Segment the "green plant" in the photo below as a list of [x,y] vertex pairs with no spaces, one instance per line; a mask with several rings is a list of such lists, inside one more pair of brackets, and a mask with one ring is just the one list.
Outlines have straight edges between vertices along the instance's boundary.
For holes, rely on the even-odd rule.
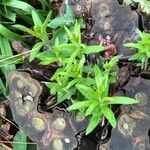
[[148,15],[150,12],[150,1],[148,0],[123,0],[123,3],[127,5],[129,5],[133,3],[133,2],[138,3],[139,3],[139,8],[140,6],[141,11],[146,12]]
[[42,46],[46,45],[48,46],[49,41],[49,37],[47,31],[46,32],[48,22],[49,22],[51,16],[51,12],[50,11],[46,18],[44,22],[42,20],[36,11],[32,10],[32,17],[34,24],[33,30],[22,25],[17,25],[17,24],[13,26],[16,28],[26,32],[35,37],[41,40],[40,42],[36,43],[33,47],[31,52],[30,55],[29,61],[31,62],[39,52]]
[[70,99],[73,94],[74,94],[76,90],[75,85],[76,83],[88,81],[85,83],[89,84],[91,83],[91,79],[87,77],[84,77],[86,73],[85,72],[83,68],[84,68],[85,60],[85,55],[102,51],[105,49],[102,46],[98,45],[92,46],[88,46],[84,44],[81,42],[81,38],[80,23],[76,21],[76,22],[74,26],[70,31],[68,27],[64,27],[68,35],[68,43],[60,44],[59,43],[59,39],[57,38],[55,42],[55,45],[51,47],[51,49],[41,53],[36,57],[41,60],[40,64],[44,65],[48,65],[52,63],[58,63],[60,67],[54,74],[51,79],[51,82],[46,84],[50,89],[51,90],[51,94],[56,94],[57,92],[57,103],[59,103],[67,99]]
[[[42,19],[35,10],[32,10],[32,19],[34,23],[33,30],[22,25],[16,25],[12,26],[14,27],[21,30],[22,31],[24,31],[37,38],[38,39],[40,39],[40,42],[39,42],[34,45],[30,54],[29,61],[31,62],[36,56],[39,52],[42,47],[45,46],[49,48],[50,50],[50,47],[51,49],[49,36],[47,32],[47,27],[49,27],[53,29],[56,29],[57,27],[61,27],[65,25],[70,25],[70,23],[74,23],[75,21],[71,7],[68,4],[66,7],[66,14],[63,16],[59,16],[55,18],[51,21],[50,20],[51,16],[52,12],[50,11],[46,18],[44,22],[43,23]],[[50,21],[50,24],[49,22]],[[63,33],[64,35],[64,32]]]
[[78,89],[79,93],[80,93],[85,97],[81,97],[81,95],[72,105],[67,108],[68,111],[77,110],[84,113],[82,114],[85,116],[92,115],[91,118],[91,119],[86,130],[86,134],[89,134],[100,122],[103,116],[108,120],[110,124],[114,127],[116,126],[116,121],[115,116],[113,112],[109,107],[109,105],[116,104],[133,104],[137,103],[137,101],[131,98],[126,97],[116,96],[110,97],[109,94],[109,89],[110,83],[112,83],[115,81],[111,79],[110,71],[111,72],[113,68],[114,66],[115,68],[118,58],[118,56],[116,56],[116,57],[108,63],[104,64],[104,70],[101,70],[96,64],[94,68],[95,84],[92,86],[88,86],[83,83],[81,84],[76,84],[76,88]]
[[138,41],[134,43],[132,42],[133,43],[128,43],[124,44],[125,47],[129,47],[131,49],[137,49],[137,53],[132,55],[129,59],[130,60],[135,60],[139,62],[138,65],[138,66],[142,66],[140,67],[145,70],[147,69],[150,62],[150,35],[149,33],[141,32],[141,31],[137,29],[136,31],[140,37],[140,41],[139,39]]

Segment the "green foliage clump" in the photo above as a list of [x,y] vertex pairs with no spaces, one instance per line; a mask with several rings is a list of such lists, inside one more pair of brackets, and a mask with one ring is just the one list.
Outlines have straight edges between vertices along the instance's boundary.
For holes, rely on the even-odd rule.
[[32,10],[32,17],[34,24],[33,29],[28,28],[22,25],[17,25],[17,24],[13,26],[16,28],[26,32],[31,35],[39,39],[40,39],[40,41],[34,45],[31,51],[29,61],[31,62],[33,60],[40,50],[42,46],[47,45],[49,43],[49,39],[47,31],[46,32],[48,22],[49,22],[51,16],[51,12],[50,11],[45,20],[46,21],[42,21],[42,20],[36,11]]
[[112,73],[114,66],[115,68],[119,57],[117,56],[115,56],[111,61],[103,65],[105,66],[104,67],[103,70],[101,69],[96,65],[95,64],[94,71],[94,78],[95,76],[94,84],[92,85],[87,86],[85,83],[76,84],[76,88],[77,88],[79,93],[83,95],[83,97],[79,95],[76,102],[73,103],[67,110],[71,111],[72,110],[78,110],[84,113],[82,114],[85,116],[91,115],[91,119],[86,130],[86,134],[89,134],[100,122],[103,116],[107,119],[112,126],[112,127],[116,127],[116,121],[115,116],[113,112],[110,108],[109,105],[116,104],[133,104],[137,103],[137,101],[131,98],[120,96],[116,96],[110,97],[109,94],[109,90],[110,84],[114,83],[115,80],[112,80],[111,75],[111,71]]
[[150,35],[149,33],[141,32],[141,31],[137,29],[138,30],[136,30],[138,34],[140,37],[140,38],[137,42],[133,43],[132,41],[132,43],[128,43],[124,44],[125,47],[129,47],[131,49],[137,49],[137,53],[132,55],[129,59],[129,60],[133,60],[138,61],[138,66],[140,66],[143,70],[147,70],[148,66],[150,62]]
[[53,63],[58,63],[60,67],[59,67],[51,78],[51,82],[47,82],[45,83],[50,89],[51,94],[57,94],[57,101],[56,105],[66,100],[71,100],[73,104],[67,109],[68,111],[77,110],[85,117],[88,116],[92,116],[88,126],[86,130],[86,134],[89,134],[99,123],[103,116],[107,118],[111,125],[114,127],[116,126],[116,120],[113,112],[109,107],[109,105],[114,104],[133,104],[138,102],[133,99],[125,97],[109,97],[109,89],[111,84],[116,82],[117,75],[116,73],[117,63],[120,57],[121,56],[116,56],[112,58],[109,62],[104,63],[101,69],[96,65],[95,66],[86,64],[86,55],[93,53],[97,53],[103,51],[104,49],[101,45],[87,46],[81,42],[81,38],[80,23],[76,22],[73,28],[64,27],[68,35],[68,43],[63,44],[59,44],[59,39],[57,38],[53,47],[48,51],[38,54],[37,58],[41,60],[41,65],[47,65]]
[[[67,5],[66,8],[66,14],[63,16],[59,16],[55,18],[52,20],[51,21],[50,20],[52,12],[50,11],[47,16],[44,22],[43,20],[35,10],[32,10],[32,19],[34,24],[33,29],[28,28],[22,25],[16,25],[12,26],[22,31],[24,31],[40,40],[39,42],[34,45],[31,51],[29,60],[30,62],[34,60],[36,56],[39,52],[42,47],[45,46],[49,48],[50,48],[50,41],[49,36],[47,30],[48,27],[52,29],[55,29],[59,27],[63,27],[65,25],[70,25],[70,24],[75,22],[75,21],[71,7],[72,6]],[[49,20],[50,22],[49,24]]]
[[68,43],[60,44],[59,45],[59,40],[60,39],[56,38],[54,46],[51,47],[51,49],[41,53],[36,57],[41,60],[40,64],[44,65],[48,65],[53,63],[57,63],[60,65],[60,69],[59,67],[54,74],[51,79],[52,82],[48,83],[46,83],[49,88],[50,88],[51,92],[51,94],[56,94],[57,92],[57,103],[59,103],[67,99],[70,99],[71,97],[75,92],[76,91],[75,84],[81,82],[86,82],[87,84],[91,84],[92,80],[90,77],[86,78],[84,78],[85,74],[86,74],[84,70],[85,59],[85,55],[92,53],[103,51],[104,49],[102,46],[98,45],[92,46],[88,46],[84,44],[81,42],[81,38],[80,23],[76,21],[74,27],[70,29],[66,27],[64,27],[67,33],[68,37]]

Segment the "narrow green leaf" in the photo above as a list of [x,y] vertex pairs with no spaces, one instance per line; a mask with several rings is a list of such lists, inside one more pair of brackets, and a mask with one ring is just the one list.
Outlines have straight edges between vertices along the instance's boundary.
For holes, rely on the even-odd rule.
[[101,71],[97,65],[95,65],[94,70],[95,78],[97,89],[99,90],[101,86],[104,86],[102,85],[103,79],[102,72]]
[[63,91],[65,90],[62,91],[57,93],[57,103],[60,103],[64,101],[65,100],[70,99],[72,95],[71,92],[67,91]]
[[91,105],[87,108],[85,116],[86,115],[87,116],[91,114],[95,111],[95,108],[100,104],[96,101],[92,101]]
[[145,54],[139,53],[135,53],[137,54],[133,54],[129,59],[130,60],[142,60],[145,56]]
[[33,36],[37,37],[37,34],[32,30],[22,25],[18,25],[18,24],[12,26],[24,32],[26,32]]
[[77,56],[79,52],[79,49],[76,49],[71,55],[69,59],[68,58],[67,66],[66,64],[65,70],[70,70],[70,67],[74,61]]
[[43,6],[44,3],[44,5],[49,6],[49,3],[50,3],[54,0],[49,0],[49,1],[48,3],[47,0],[39,0]]
[[15,55],[13,56],[6,56],[4,59],[0,60],[0,68],[5,66],[15,64],[22,63],[22,59],[23,60],[21,55]]
[[31,14],[31,12],[34,8],[32,6],[25,2],[18,0],[8,0],[3,3],[2,4],[7,6],[17,8],[25,11]]
[[71,73],[70,72],[66,72],[60,71],[56,73],[58,74],[56,75],[61,75],[69,77],[73,77]]
[[84,66],[85,60],[85,56],[83,55],[78,65],[78,71],[81,71],[82,72]]
[[71,31],[66,27],[64,27],[67,33],[70,38],[71,41],[73,39],[73,35]]
[[123,44],[123,46],[131,48],[131,49],[136,48],[137,49],[138,48],[138,44],[136,43],[125,43],[127,44]]
[[53,57],[49,58],[45,58],[45,60],[41,60],[40,64],[43,65],[49,65],[53,63],[58,61],[57,58]]
[[111,109],[107,106],[106,107],[105,105],[101,107],[101,111],[103,115],[104,115],[111,125],[111,126],[115,128],[116,126],[116,120],[114,114]]
[[46,30],[48,23],[50,20],[52,13],[52,11],[50,11],[47,16],[43,24],[42,31],[43,29],[43,32]]
[[114,67],[115,69],[119,60],[122,56],[123,55],[118,55],[113,57],[112,57],[110,61],[105,63],[103,66],[106,72],[109,73],[114,70]]
[[[69,59],[72,54],[73,58],[76,56],[76,52],[73,52],[77,49],[76,48],[74,44],[61,44],[57,47],[61,49],[60,50],[62,57],[66,57],[64,58],[68,57]],[[73,53],[75,53],[75,56],[73,56]]]
[[18,131],[14,138],[13,143],[14,141],[13,146],[13,150],[27,150],[27,137],[22,131]]
[[104,50],[104,47],[99,45],[94,45],[96,46],[87,46],[83,49],[83,53],[86,54],[96,53],[100,52]]
[[91,99],[96,100],[94,99],[98,100],[99,98],[95,91],[90,87],[85,85],[77,84],[76,86],[79,91],[88,99]]
[[97,126],[100,122],[102,115],[101,110],[100,112],[97,108],[97,110],[94,111],[96,112],[94,112],[88,125],[86,131],[86,135],[87,135],[93,131]]
[[54,46],[57,50],[57,46],[59,46],[59,39],[58,36],[55,40]]
[[75,79],[69,82],[67,86],[66,85],[66,89],[69,89],[70,88],[79,82],[80,82],[81,79],[77,79],[79,78]]
[[92,101],[91,100],[87,100],[85,101],[77,102],[68,107],[67,110],[70,111],[80,109],[87,107],[91,104]]
[[135,104],[140,102],[132,98],[120,96],[114,96],[112,97],[107,97],[103,98],[103,104]]
[[80,28],[81,28],[80,22],[79,22],[76,20],[74,27],[73,36],[74,34],[73,39],[73,41],[75,41],[80,44],[81,42],[81,32]]
[[38,26],[42,27],[43,23],[40,18],[38,14],[35,10],[32,10],[32,17],[34,24],[34,25],[38,27]]
[[52,63],[57,61],[57,59],[54,55],[49,53],[50,52],[44,51],[46,52],[43,52],[36,56],[39,60],[41,60],[40,64],[43,65],[48,65]]
[[42,45],[43,47],[45,43],[43,42],[39,42],[35,44],[30,53],[29,62],[30,60],[30,62],[34,60],[34,59],[37,55],[42,47]]
[[2,35],[8,39],[12,41],[15,40],[22,41],[26,41],[25,38],[24,38],[21,36],[11,31],[5,27],[1,24],[0,25],[0,35]]

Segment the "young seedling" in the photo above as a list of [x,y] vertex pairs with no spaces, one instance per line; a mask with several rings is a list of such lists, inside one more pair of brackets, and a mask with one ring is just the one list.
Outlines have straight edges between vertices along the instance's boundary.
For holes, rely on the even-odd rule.
[[138,62],[137,66],[138,65],[139,67],[140,65],[143,70],[147,70],[148,66],[150,62],[150,35],[149,33],[141,32],[138,28],[136,31],[140,37],[140,40],[136,41],[138,42],[132,43],[128,43],[124,44],[125,47],[129,47],[131,49],[137,49],[137,53],[132,55],[129,59],[129,60],[133,60]]
[[[104,71],[100,70],[98,66],[96,64],[94,68],[95,80],[95,85],[97,86],[88,86],[84,84],[77,84],[76,87],[78,90],[84,97],[83,99],[77,99],[77,101],[67,108],[68,111],[77,110],[85,112],[83,115],[86,116],[90,115],[91,117],[91,119],[87,127],[86,131],[86,135],[88,134],[96,128],[103,116],[107,119],[112,126],[112,127],[116,127],[116,121],[115,116],[111,109],[110,110],[109,105],[116,104],[134,104],[139,102],[131,98],[126,97],[118,96],[109,97],[109,91],[110,81],[112,80],[109,80],[110,78],[109,74],[111,70],[109,69],[114,66],[113,64],[111,67],[111,63],[110,62],[110,67],[106,67]],[[107,65],[105,64],[105,66],[109,66]]]

